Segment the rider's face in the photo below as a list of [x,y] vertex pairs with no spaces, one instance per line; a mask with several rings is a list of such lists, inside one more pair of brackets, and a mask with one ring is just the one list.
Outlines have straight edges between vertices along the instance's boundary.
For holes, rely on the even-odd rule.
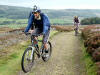
[[36,12],[34,14],[35,18],[39,18],[40,13]]

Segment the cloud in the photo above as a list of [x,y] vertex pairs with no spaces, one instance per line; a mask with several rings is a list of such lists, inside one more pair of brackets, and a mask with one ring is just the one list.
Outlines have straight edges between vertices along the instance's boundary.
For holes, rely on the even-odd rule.
[[30,7],[34,7],[32,6],[37,5],[41,8],[42,8],[46,9],[44,8],[49,9],[65,9],[69,8],[84,9],[100,9],[100,3],[99,5],[100,1],[100,0],[91,0],[93,1],[89,0],[0,0],[0,4],[3,5],[19,6]]

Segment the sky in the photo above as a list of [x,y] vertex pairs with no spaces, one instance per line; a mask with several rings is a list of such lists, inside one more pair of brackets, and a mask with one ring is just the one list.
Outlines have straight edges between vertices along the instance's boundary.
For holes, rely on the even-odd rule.
[[17,6],[27,7],[31,7],[31,8],[35,5],[39,6],[41,9],[100,9],[100,0],[0,0],[0,5],[4,5]]

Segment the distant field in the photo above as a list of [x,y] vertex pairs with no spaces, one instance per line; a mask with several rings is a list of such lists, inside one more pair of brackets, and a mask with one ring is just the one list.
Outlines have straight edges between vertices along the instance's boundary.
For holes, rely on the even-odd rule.
[[15,28],[13,29],[19,28],[17,29],[24,27],[26,27],[26,24],[19,24],[21,25],[15,24],[11,24],[7,25],[0,25],[0,28],[4,27]]
[[25,27],[27,24],[27,19],[10,19],[4,18],[0,18],[0,27],[4,27],[17,28]]
[[[26,27],[28,22],[28,19],[12,19],[4,18],[0,18],[0,27],[4,27],[17,28]],[[50,23],[53,25],[72,25],[73,23],[73,18],[56,18],[54,19],[50,19]]]
[[64,24],[69,25],[73,24],[73,20],[74,19],[70,18],[71,19],[67,18],[68,19],[64,18],[62,19],[50,19],[50,20],[52,24],[55,24],[66,25]]
[[[28,23],[28,19],[12,19],[4,18],[0,18],[0,27],[6,27],[15,28],[19,28],[26,27]],[[71,17],[67,17],[63,18],[58,18],[50,19],[51,26],[52,25],[73,25],[73,18]],[[81,17],[80,20],[82,19]]]
[[[27,25],[28,19],[10,19],[4,18],[0,18],[0,28],[1,26],[5,26],[10,27],[8,26],[13,27],[15,26],[15,28],[17,24],[18,27],[22,27]],[[68,19],[70,18],[62,18],[64,19],[60,18],[56,19],[57,18],[53,19],[50,19],[50,23],[54,25],[69,25],[73,24],[73,19],[72,18]]]

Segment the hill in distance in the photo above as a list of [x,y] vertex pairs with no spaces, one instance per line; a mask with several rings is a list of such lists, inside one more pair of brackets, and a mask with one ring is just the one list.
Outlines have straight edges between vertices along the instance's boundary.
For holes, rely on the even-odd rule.
[[[98,9],[63,9],[59,10],[49,9],[42,9],[42,12],[46,13],[51,19],[58,18],[67,18],[75,16],[78,16],[83,18],[94,17],[100,17],[100,10]],[[14,6],[0,5],[0,19],[1,17],[4,18],[19,19],[23,19],[28,18],[29,12],[32,11],[32,8],[18,7]]]
[[[100,9],[58,9],[60,10],[56,9],[58,10],[52,9],[42,9],[42,12],[47,14],[50,19],[51,23],[51,24],[58,25],[72,25],[73,23],[73,17],[75,16],[79,16],[80,20],[84,18],[95,17],[100,17]],[[10,23],[12,23],[20,19],[24,19],[28,19],[29,14],[32,10],[32,8],[21,7],[11,6],[4,5],[0,5],[0,18],[4,20],[3,21],[4,21],[6,22],[2,22],[2,21],[1,19],[0,24],[4,24],[4,25],[9,23],[7,22],[6,21],[5,18],[10,19],[12,19],[12,22]],[[26,23],[26,21],[26,20],[22,22],[25,23]]]

